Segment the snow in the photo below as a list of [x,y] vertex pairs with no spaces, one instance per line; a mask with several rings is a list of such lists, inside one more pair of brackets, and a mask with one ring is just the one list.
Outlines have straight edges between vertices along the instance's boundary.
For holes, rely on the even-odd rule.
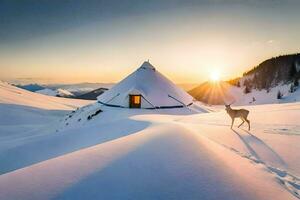
[[7,83],[3,82],[0,81],[0,96],[1,94],[0,103],[2,104],[6,104],[21,105],[31,107],[44,109],[51,110],[71,110],[93,102],[94,101],[90,101],[65,98],[52,97],[43,95],[18,88],[11,85]]
[[47,88],[44,89],[36,91],[36,93],[42,94],[50,96],[56,96],[57,94],[58,93],[54,90]]
[[[0,103],[0,196],[0,200],[23,199],[157,199],[263,199],[285,200],[300,198],[300,156],[298,152],[300,147],[300,103],[273,104],[243,107],[250,110],[249,117],[252,129],[248,132],[245,126],[239,130],[237,119],[234,129],[230,130],[230,119],[222,107],[206,107],[196,101],[191,107],[152,110],[140,109],[114,108],[91,102],[76,100],[52,97],[29,92],[1,83]],[[100,109],[103,111],[90,120],[86,117]],[[5,116],[16,117],[21,114],[25,117],[7,121]],[[75,110],[78,105],[84,106]],[[27,127],[25,133],[22,127]]]
[[71,97],[75,95],[70,92],[66,90],[59,88],[55,90],[49,89],[50,88],[46,88],[41,90],[36,91],[36,93],[52,96],[67,97]]
[[59,89],[59,88],[70,92],[73,94],[79,95],[90,92],[97,89],[102,88],[106,88],[108,89],[114,86],[116,84],[112,83],[77,83],[73,84],[53,84],[43,85],[46,87],[54,90]]
[[193,98],[188,94],[169,80],[155,69],[149,62],[144,62],[138,69],[120,82],[109,90],[103,94],[98,97],[98,100],[103,103],[125,107],[129,107],[129,94],[139,94],[143,96],[141,106],[143,108],[163,107],[170,106],[178,106],[187,105],[192,103]]
[[[268,91],[264,89],[262,90],[253,89],[252,88],[251,93],[244,94],[244,87],[239,88],[234,86],[231,86],[228,92],[235,100],[234,101],[234,105],[252,105],[269,104],[288,103],[295,102],[299,102],[300,100],[300,88],[299,88],[293,93],[289,92],[290,88],[290,84],[281,84],[277,86],[272,88]],[[283,95],[282,99],[277,99],[277,94],[279,90]],[[255,98],[255,101],[253,101],[253,98]]]
[[[0,81],[0,138],[1,142],[0,149],[4,149],[7,147],[11,148],[20,145],[30,138],[51,133],[55,130],[55,126],[63,116],[72,110],[91,103],[94,101],[89,101],[69,99],[47,96],[27,91],[13,86],[7,83]],[[3,171],[2,167],[0,171]]]

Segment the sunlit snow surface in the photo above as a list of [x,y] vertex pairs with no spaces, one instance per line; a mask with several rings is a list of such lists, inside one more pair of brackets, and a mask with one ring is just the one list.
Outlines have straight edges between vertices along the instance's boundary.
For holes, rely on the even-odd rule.
[[[250,110],[251,131],[247,131],[245,126],[241,130],[236,127],[241,121],[237,120],[234,130],[230,129],[230,118],[221,107],[206,108],[200,105],[187,108],[164,110],[136,110],[105,107],[95,103],[68,99],[61,99],[32,93],[1,83],[0,100],[0,200],[33,199],[231,199],[298,199],[300,190],[300,137],[299,133],[300,117],[300,103],[279,104],[245,107]],[[101,113],[89,120],[86,118],[100,108]]]

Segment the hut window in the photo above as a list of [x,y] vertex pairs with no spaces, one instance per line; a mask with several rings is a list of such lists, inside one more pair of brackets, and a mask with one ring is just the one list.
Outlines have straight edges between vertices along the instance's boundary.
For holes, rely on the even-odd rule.
[[140,96],[134,96],[134,104],[140,104]]
[[132,108],[141,108],[141,95],[129,95],[129,107]]

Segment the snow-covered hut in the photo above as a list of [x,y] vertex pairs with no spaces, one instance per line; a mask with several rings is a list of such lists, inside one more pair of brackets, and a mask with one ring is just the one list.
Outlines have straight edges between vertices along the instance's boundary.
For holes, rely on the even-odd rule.
[[154,68],[149,62],[144,62],[138,69],[117,84],[109,90],[98,97],[98,102],[107,106],[119,107],[128,108],[145,108],[149,109],[170,108],[175,108],[188,106],[192,105],[193,97],[177,86],[168,79]]

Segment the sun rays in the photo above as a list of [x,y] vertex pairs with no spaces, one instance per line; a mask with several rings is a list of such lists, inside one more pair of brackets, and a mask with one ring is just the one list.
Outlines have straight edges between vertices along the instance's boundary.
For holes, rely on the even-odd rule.
[[210,75],[210,77],[211,81],[216,82],[220,81],[220,71],[218,70],[213,70]]

